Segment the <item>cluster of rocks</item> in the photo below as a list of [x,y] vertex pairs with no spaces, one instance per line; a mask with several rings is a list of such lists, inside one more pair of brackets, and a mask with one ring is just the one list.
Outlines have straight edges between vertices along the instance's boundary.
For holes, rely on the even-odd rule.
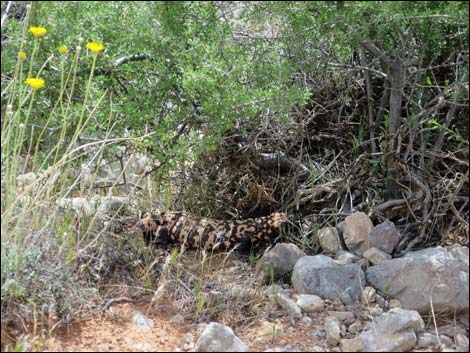
[[[438,334],[427,332],[421,315],[438,314],[467,314],[467,330],[469,306],[469,252],[467,247],[456,245],[447,248],[439,247],[410,252],[401,258],[392,258],[393,251],[401,236],[393,224],[387,221],[374,227],[368,216],[360,212],[350,215],[339,227],[321,229],[318,234],[323,254],[307,257],[295,244],[278,244],[261,258],[257,265],[256,272],[257,281],[261,284],[266,284],[275,279],[290,275],[293,289],[289,292],[276,285],[269,286],[266,292],[289,316],[304,321],[313,315],[323,315],[324,337],[330,346],[340,346],[342,351],[384,351],[393,352],[408,351],[415,348],[424,349],[436,346],[445,351],[468,351],[469,341],[465,332]],[[195,351],[247,351],[248,347],[234,335],[232,329],[217,323],[211,323],[195,345]],[[327,305],[334,302],[342,304],[344,310],[327,311]]]
[[[136,188],[146,189],[146,179],[142,177],[149,168],[149,159],[144,155],[139,153],[135,153],[128,156],[124,156],[119,160],[110,161],[104,158],[100,159],[96,158],[82,164],[79,170],[69,169],[64,171],[58,170],[51,171],[47,170],[40,173],[31,172],[18,175],[16,179],[17,187],[18,199],[20,203],[26,203],[36,199],[38,195],[46,192],[61,178],[65,176],[70,180],[72,184],[78,186],[82,189],[87,189],[91,187],[106,187],[109,189],[116,189],[126,195],[131,192],[135,192]],[[128,197],[107,196],[108,200],[99,196],[89,199],[82,197],[66,198],[62,198],[57,201],[58,206],[62,208],[72,210],[76,212],[81,212],[87,216],[99,215],[112,212],[118,206],[126,206],[132,203]],[[106,200],[101,203],[101,198]]]

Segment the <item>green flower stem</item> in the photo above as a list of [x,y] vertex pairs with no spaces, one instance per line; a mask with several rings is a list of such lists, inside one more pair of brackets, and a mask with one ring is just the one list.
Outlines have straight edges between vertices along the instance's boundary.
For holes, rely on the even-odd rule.
[[97,58],[98,54],[96,53],[94,56],[92,66],[87,84],[85,92],[85,97],[83,103],[79,121],[71,141],[65,154],[67,154],[75,143],[78,138],[80,132],[81,132],[82,128],[81,126],[85,112],[91,85],[92,80],[94,73]]

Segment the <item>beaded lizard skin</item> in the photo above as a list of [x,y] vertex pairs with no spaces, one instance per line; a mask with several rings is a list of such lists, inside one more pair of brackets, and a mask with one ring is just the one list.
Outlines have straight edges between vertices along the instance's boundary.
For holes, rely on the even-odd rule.
[[246,219],[242,220],[224,221],[205,218],[194,218],[183,213],[179,212],[146,212],[142,217],[138,225],[142,232],[146,244],[149,245],[153,242],[164,245],[177,242],[186,244],[186,246],[193,248],[220,249],[227,249],[239,244],[243,247],[250,245],[258,241],[274,239],[277,235],[281,225],[288,221],[285,213],[276,212],[264,217]]

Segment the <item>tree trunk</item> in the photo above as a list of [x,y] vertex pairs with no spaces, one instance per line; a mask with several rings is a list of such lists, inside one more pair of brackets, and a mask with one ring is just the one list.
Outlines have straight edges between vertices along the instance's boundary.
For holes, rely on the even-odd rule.
[[386,156],[387,172],[387,189],[389,198],[394,198],[399,197],[397,185],[394,180],[397,178],[397,159],[400,157],[395,153],[399,147],[397,138],[402,122],[401,112],[402,104],[402,97],[405,80],[405,67],[403,63],[400,59],[396,59],[391,63],[389,72],[390,82],[390,110],[388,132],[388,144],[389,148]]

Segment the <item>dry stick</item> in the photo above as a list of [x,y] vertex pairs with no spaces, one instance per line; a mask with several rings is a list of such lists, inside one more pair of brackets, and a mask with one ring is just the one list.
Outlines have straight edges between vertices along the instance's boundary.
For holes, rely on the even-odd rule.
[[440,340],[436,321],[435,316],[432,299],[432,294],[434,287],[434,285],[431,289],[430,296],[430,303],[432,315],[433,320],[435,329],[435,332],[440,346],[442,346],[442,344]]
[[428,221],[432,214],[429,211],[429,206],[431,202],[432,198],[429,186],[420,180],[413,174],[409,173],[410,179],[414,181],[416,185],[420,186],[420,191],[425,193],[425,196],[422,202],[423,208],[423,214],[421,223],[422,225],[420,229],[420,233],[408,244],[406,248],[403,252],[407,252],[415,245],[424,239],[425,234],[428,227],[429,223]]
[[[446,116],[446,119],[444,124],[445,128],[441,130],[439,135],[434,145],[433,150],[434,153],[441,151],[442,147],[444,143],[444,136],[446,131],[449,127],[454,117],[456,110],[458,101],[463,94],[465,89],[465,84],[468,80],[469,77],[467,72],[459,83],[458,88],[451,106]],[[428,169],[432,169],[435,163],[435,157],[434,154],[428,164]]]
[[453,203],[453,201],[455,197],[460,191],[460,190],[463,186],[464,182],[468,179],[469,175],[469,170],[467,169],[465,176],[462,177],[459,182],[456,189],[452,195],[451,195],[447,204],[451,206],[453,213],[454,211],[454,216],[450,223],[449,224],[444,234],[444,238],[446,238],[455,221],[456,218],[460,220],[463,223],[468,225],[468,222],[467,222],[461,217],[459,213],[461,213],[464,208],[468,203],[468,200],[464,202],[460,209],[456,212],[455,206]]
[[6,8],[5,12],[2,17],[1,22],[1,27],[3,30],[3,25],[6,19],[10,9],[13,4],[13,1],[9,1]]

